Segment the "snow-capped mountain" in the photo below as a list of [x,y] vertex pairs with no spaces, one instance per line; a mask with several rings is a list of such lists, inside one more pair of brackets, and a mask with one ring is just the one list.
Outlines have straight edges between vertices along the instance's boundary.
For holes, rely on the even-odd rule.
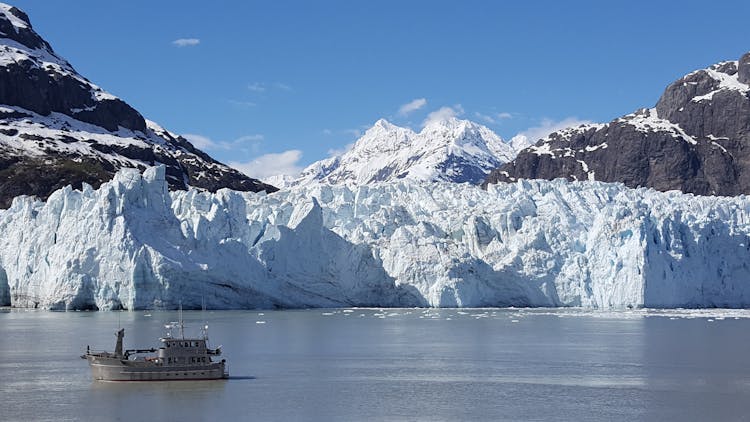
[[513,160],[494,171],[487,179],[488,183],[526,179],[545,179],[566,178],[570,180],[594,180],[623,183],[631,187],[648,186],[662,191],[677,190],[703,195],[716,195],[729,196],[750,193],[750,86],[750,52],[735,61],[722,62],[705,69],[694,71],[671,84],[665,91],[654,108],[641,110],[614,120],[606,124],[580,126],[553,133],[522,152]]
[[84,78],[65,60],[56,54],[48,43],[34,31],[27,15],[15,7],[0,3],[0,208],[7,207],[14,196],[25,194],[45,198],[55,190],[69,184],[80,188],[83,182],[96,186],[109,179],[121,168],[132,167],[142,169],[160,163],[166,165],[168,181],[172,189],[182,189],[193,186],[213,191],[225,187],[240,190],[276,190],[214,160],[182,138],[145,119],[132,107]]
[[357,185],[403,179],[434,181],[468,182],[474,184],[481,183],[490,171],[513,158],[523,143],[508,144],[488,128],[470,121],[453,118],[429,121],[420,132],[394,125],[384,119],[380,119],[357,140],[352,149],[341,155],[314,163],[306,168],[296,180],[291,181],[290,186],[306,185],[311,183],[350,184]]
[[421,183],[409,180],[365,186],[316,185],[280,191],[272,195],[221,190],[214,194],[195,190],[168,192],[163,167],[148,169],[144,175],[127,168],[96,190],[59,189],[45,203],[26,197],[16,198],[9,209],[0,211],[0,305],[62,309],[134,309],[185,306],[199,309],[203,298],[209,308],[379,306],[577,306],[597,308],[642,307],[750,307],[750,268],[747,264],[750,234],[750,197],[714,198],[597,182],[529,181],[491,185],[486,189],[447,182]]

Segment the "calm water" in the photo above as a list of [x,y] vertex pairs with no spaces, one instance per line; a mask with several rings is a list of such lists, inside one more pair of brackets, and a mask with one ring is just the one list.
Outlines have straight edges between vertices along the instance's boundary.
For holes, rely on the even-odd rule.
[[213,345],[222,344],[232,378],[226,381],[138,383],[92,382],[86,361],[78,358],[88,344],[97,349],[113,350],[118,321],[126,330],[125,347],[155,346],[164,324],[177,318],[174,312],[127,312],[55,313],[40,311],[0,312],[0,420],[174,420],[426,420],[750,420],[750,311],[721,311],[699,315],[689,312],[594,313],[572,310],[370,310],[354,310],[187,312],[188,334],[196,332],[204,318],[208,321]]

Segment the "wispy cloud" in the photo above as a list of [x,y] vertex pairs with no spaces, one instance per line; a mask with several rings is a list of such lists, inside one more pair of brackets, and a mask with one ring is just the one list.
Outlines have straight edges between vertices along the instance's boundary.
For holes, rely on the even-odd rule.
[[475,112],[474,115],[476,118],[484,123],[489,124],[496,124],[498,120],[494,117],[490,115],[483,114],[479,112]]
[[265,179],[272,176],[283,175],[296,176],[302,171],[302,167],[298,164],[302,156],[302,151],[298,150],[289,150],[279,153],[274,153],[262,155],[250,161],[245,162],[231,161],[227,164],[232,167],[242,172],[251,177],[261,179]]
[[253,107],[257,106],[257,103],[249,101],[233,100],[229,99],[228,102],[233,105],[243,107]]
[[513,115],[508,112],[504,112],[488,114],[484,114],[479,112],[475,112],[474,115],[477,119],[487,124],[499,124],[503,120],[512,119]]
[[288,84],[280,82],[275,82],[271,84],[266,83],[262,82],[253,82],[247,86],[248,90],[257,93],[263,93],[267,91],[271,88],[280,91],[292,92],[293,88]]
[[534,142],[545,137],[554,132],[565,128],[578,126],[582,124],[589,124],[593,122],[586,120],[582,120],[575,117],[569,117],[558,121],[546,118],[542,120],[538,126],[532,127],[518,133],[514,138],[521,136],[524,136],[530,142]]
[[357,128],[352,128],[354,129],[343,129],[341,132],[354,137],[357,138],[358,138],[362,136],[362,130]]
[[457,104],[452,107],[445,106],[428,114],[427,118],[423,122],[423,127],[433,122],[445,120],[463,115],[464,111],[463,107],[459,104]]
[[259,82],[256,82],[249,84],[247,88],[251,91],[256,92],[263,92],[267,91],[265,85]]
[[398,113],[401,116],[405,116],[413,112],[422,108],[427,104],[427,100],[424,98],[418,98],[400,106]]
[[240,137],[236,139],[231,143],[235,144],[238,144],[248,142],[258,142],[264,140],[264,135],[260,134],[254,134],[250,135],[245,135]]
[[242,136],[230,141],[216,141],[206,136],[198,134],[191,134],[187,133],[181,135],[196,147],[202,150],[219,150],[248,149],[253,150],[257,148],[259,143],[265,138],[262,134],[255,134]]
[[355,143],[353,142],[345,145],[344,147],[336,149],[337,148],[330,149],[327,151],[330,157],[333,157],[340,156],[351,150],[354,147]]
[[195,134],[181,134],[186,139],[197,148],[202,150],[215,149],[218,144],[206,136]]
[[200,39],[194,38],[182,38],[172,41],[172,44],[178,47],[186,47],[195,46],[199,44],[200,44]]

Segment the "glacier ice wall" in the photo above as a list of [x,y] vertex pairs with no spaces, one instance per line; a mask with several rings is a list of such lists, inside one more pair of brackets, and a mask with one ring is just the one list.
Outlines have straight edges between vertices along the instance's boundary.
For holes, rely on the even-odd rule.
[[214,194],[196,190],[168,192],[163,167],[154,167],[141,174],[134,170],[123,170],[97,190],[63,188],[43,203],[23,196],[15,199],[10,209],[0,212],[0,300],[7,295],[13,306],[61,309],[175,308],[180,301],[185,307],[236,308],[370,306],[432,306],[455,307],[499,306],[668,307],[744,307],[750,305],[750,201],[746,198],[696,197],[676,192],[663,193],[597,182],[531,181],[492,185],[486,191],[472,186],[447,183],[396,182],[356,187],[318,185],[269,194],[222,190]]

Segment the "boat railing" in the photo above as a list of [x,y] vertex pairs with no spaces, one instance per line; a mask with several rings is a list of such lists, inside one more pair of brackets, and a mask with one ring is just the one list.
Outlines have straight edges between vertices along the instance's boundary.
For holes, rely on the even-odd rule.
[[116,358],[118,357],[115,353],[107,351],[101,350],[92,350],[88,348],[87,348],[86,352],[84,355],[80,355],[82,359],[86,359],[87,356],[101,357],[108,358]]

